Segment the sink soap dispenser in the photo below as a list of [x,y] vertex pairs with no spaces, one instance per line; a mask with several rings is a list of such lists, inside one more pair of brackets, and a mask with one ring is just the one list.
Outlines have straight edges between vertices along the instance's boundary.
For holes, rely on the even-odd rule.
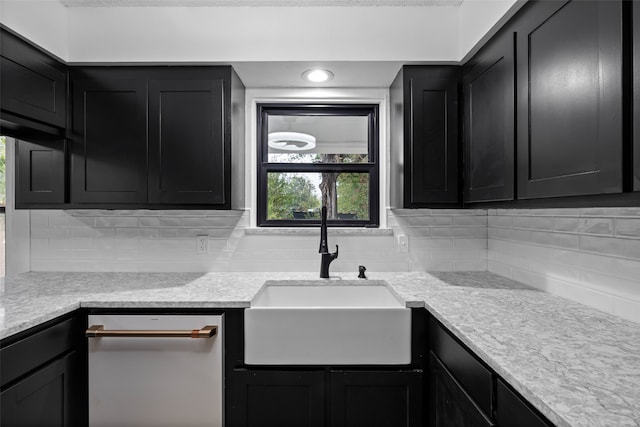
[[359,268],[359,273],[358,278],[363,279],[367,279],[366,274],[365,276],[366,267],[362,265],[360,265]]

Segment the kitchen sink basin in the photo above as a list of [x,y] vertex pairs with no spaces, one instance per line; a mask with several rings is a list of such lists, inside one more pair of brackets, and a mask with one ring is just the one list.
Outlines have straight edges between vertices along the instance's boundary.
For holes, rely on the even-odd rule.
[[260,365],[393,365],[409,364],[411,349],[411,311],[384,281],[309,280],[305,281],[267,281],[252,301],[250,308],[245,310],[245,363]]

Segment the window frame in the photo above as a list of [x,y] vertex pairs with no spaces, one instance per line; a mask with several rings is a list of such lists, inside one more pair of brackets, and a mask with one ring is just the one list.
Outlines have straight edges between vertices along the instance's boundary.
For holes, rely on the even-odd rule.
[[[320,173],[324,172],[335,173],[345,172],[369,174],[369,220],[328,220],[328,224],[332,226],[378,228],[380,224],[379,215],[380,206],[379,157],[379,104],[338,104],[324,103],[320,104],[312,103],[257,103],[257,227],[316,227],[320,225],[320,220],[267,220],[267,177],[269,172],[281,172]],[[364,116],[368,118],[368,162],[358,163],[268,163],[268,119],[269,115],[310,116]]]

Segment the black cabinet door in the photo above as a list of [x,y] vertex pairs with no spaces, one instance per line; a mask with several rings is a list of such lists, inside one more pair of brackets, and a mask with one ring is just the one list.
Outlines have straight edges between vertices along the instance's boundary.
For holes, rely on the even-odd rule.
[[330,376],[331,388],[331,427],[419,427],[423,425],[422,410],[422,371],[387,372],[381,371],[332,371]]
[[198,204],[225,204],[225,145],[223,95],[223,79],[212,80],[153,80],[149,82],[149,203]]
[[464,143],[465,169],[464,202],[514,200],[514,169],[515,124],[514,110],[515,106],[514,89],[515,68],[514,57],[514,38],[512,32],[504,32],[491,41],[464,67],[463,80],[464,104]]
[[632,16],[633,30],[633,141],[634,164],[633,183],[633,187],[635,191],[640,191],[640,4],[631,1],[633,10]]
[[534,409],[529,406],[522,398],[508,387],[502,380],[498,379],[496,389],[496,419],[498,426],[503,427],[515,426],[522,427],[549,427],[553,425]]
[[71,150],[71,203],[147,203],[147,86],[145,78],[128,77],[126,71],[116,70],[117,76],[110,77],[110,70],[106,69],[95,79],[82,80],[72,77],[73,107],[73,116]]
[[61,128],[66,126],[67,70],[64,64],[5,29],[0,28],[0,81],[2,89],[0,93],[0,103],[2,110],[28,119],[49,124]]
[[488,418],[487,418],[476,404],[437,357],[431,352],[430,357],[429,396],[429,403],[430,427],[488,427],[496,425]]
[[225,416],[225,425],[236,427],[324,427],[325,402],[324,371],[278,371],[242,370],[234,372],[231,385],[233,404],[227,406],[228,410]]
[[85,400],[78,394],[82,393],[76,375],[77,366],[80,362],[75,351],[48,364],[3,391],[0,395],[0,406],[2,425],[8,427],[75,426],[83,424],[82,420],[83,409],[76,406]]
[[531,198],[612,193],[622,192],[622,78],[621,1],[579,1],[549,2],[543,1],[530,3],[517,28],[517,81],[518,99],[517,142],[518,198]]
[[20,140],[16,142],[16,207],[24,207],[40,204],[61,204],[66,201],[65,182],[65,142],[63,141],[33,143]]
[[458,90],[460,83],[460,66],[426,66],[424,67],[404,67],[405,130],[404,135],[404,205],[408,208],[430,207],[455,204],[459,202],[458,166],[459,162],[458,155]]
[[458,97],[461,80],[461,66],[404,66],[394,80],[390,88],[391,115],[390,119],[391,135],[390,161],[391,165],[391,205],[395,207],[411,208],[440,207],[458,207],[461,201],[458,176],[459,170],[459,146]]

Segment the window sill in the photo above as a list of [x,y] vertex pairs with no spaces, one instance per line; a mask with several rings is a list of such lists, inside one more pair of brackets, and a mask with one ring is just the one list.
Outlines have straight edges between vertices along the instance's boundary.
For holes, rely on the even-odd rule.
[[[249,228],[245,229],[245,235],[320,235],[320,227],[258,227],[256,228]],[[393,236],[393,230],[389,228],[364,228],[342,227],[328,227],[328,235],[366,236]]]

